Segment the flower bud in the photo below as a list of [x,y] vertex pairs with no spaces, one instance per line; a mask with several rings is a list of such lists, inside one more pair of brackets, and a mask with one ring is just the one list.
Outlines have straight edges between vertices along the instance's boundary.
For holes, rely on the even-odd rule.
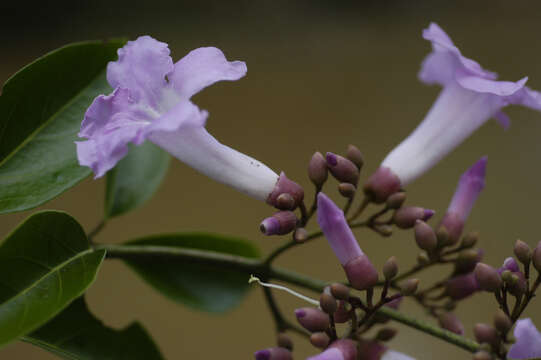
[[406,296],[410,296],[414,294],[417,291],[419,283],[419,279],[408,279],[403,283],[401,287],[400,286],[402,295]]
[[502,284],[502,280],[496,269],[486,264],[482,263],[478,263],[474,270],[475,277],[479,285],[480,289],[490,292],[496,292],[501,288]]
[[283,235],[288,233],[294,230],[297,222],[297,218],[295,214],[291,211],[279,211],[272,216],[265,219],[261,222],[260,227],[261,232],[266,235]]
[[337,299],[342,300],[347,300],[349,299],[350,291],[349,287],[340,283],[332,283],[330,287],[331,294]]
[[436,231],[436,235],[438,242],[438,247],[442,248],[448,245],[449,243],[449,233],[445,227],[446,226],[439,226]]
[[518,260],[522,263],[526,265],[529,265],[532,256],[532,252],[529,246],[524,242],[520,240],[517,240],[514,247],[514,253]]
[[346,158],[348,159],[356,165],[359,170],[363,167],[364,163],[364,159],[362,154],[359,149],[355,146],[350,144],[347,148],[346,154]]
[[312,332],[318,331],[322,331],[326,330],[329,326],[329,316],[319,309],[306,307],[308,308],[302,308],[295,310],[295,314],[299,323],[308,330]]
[[455,213],[447,213],[442,220],[439,225],[439,227],[443,227],[447,232],[447,240],[444,246],[451,246],[457,243],[460,238],[464,225],[464,223],[460,217]]
[[532,255],[532,262],[535,269],[540,273],[541,273],[541,241],[540,241],[535,248]]
[[450,279],[446,282],[445,287],[445,292],[451,299],[456,300],[460,300],[466,298],[474,293],[479,290],[479,285],[475,277],[474,273],[468,273],[466,274],[457,276]]
[[323,311],[328,314],[332,315],[337,309],[338,305],[336,299],[330,294],[325,292],[321,294],[320,299],[320,306]]
[[289,194],[285,193],[281,193],[277,198],[275,207],[281,210],[294,210],[296,206],[294,198]]
[[277,339],[277,343],[278,347],[284,348],[289,350],[290,351],[294,350],[293,349],[293,343],[290,337],[285,333],[282,332],[278,334]]
[[404,192],[397,192],[389,196],[386,202],[387,207],[391,209],[397,209],[401,207],[404,203],[406,199],[406,193]]
[[383,273],[386,280],[390,280],[394,278],[397,274],[398,272],[398,265],[395,256],[390,257],[385,263],[383,267]]
[[377,283],[378,279],[378,275],[377,271],[368,258],[364,253],[348,262],[344,267],[345,272],[348,279],[352,287],[358,290],[365,290],[372,287]]
[[278,347],[272,347],[274,348],[269,348],[262,350],[257,351],[254,355],[256,360],[291,360],[293,359],[292,355],[290,351],[284,348]]
[[294,207],[298,206],[302,201],[304,197],[304,192],[303,188],[296,183],[287,178],[284,172],[282,172],[279,177],[277,182],[273,190],[269,195],[266,201],[270,205],[277,207],[277,200],[280,195],[286,193],[293,197],[295,205]]
[[415,233],[415,239],[417,244],[419,248],[428,252],[429,253],[433,252],[437,246],[437,238],[435,233],[433,229],[427,224],[421,220],[416,220],[414,229]]
[[318,188],[321,188],[326,181],[328,177],[328,172],[327,163],[323,155],[319,152],[315,152],[312,157],[309,163],[308,171],[308,175],[313,184]]
[[350,305],[341,299],[339,302],[338,300],[338,307],[336,311],[333,316],[336,323],[344,323],[350,320],[351,316],[351,315],[349,311]]
[[307,231],[305,228],[297,228],[295,231],[294,236],[294,240],[299,243],[301,243],[307,240],[308,236],[308,232]]
[[475,246],[478,241],[480,236],[479,232],[470,232],[463,237],[461,246],[464,248],[470,248]]
[[439,324],[442,328],[450,331],[459,335],[463,335],[464,333],[464,326],[455,314],[451,312],[445,312],[438,316],[438,320]]
[[494,318],[494,325],[495,327],[500,333],[505,334],[511,329],[512,325],[513,325],[511,320],[503,311],[499,309],[496,314]]
[[393,222],[400,228],[405,229],[412,228],[415,224],[417,220],[421,220],[425,221],[429,219],[436,213],[432,210],[418,207],[407,206],[409,207],[403,207],[399,209],[394,213],[393,218]]
[[418,264],[423,265],[424,265],[430,262],[430,258],[429,257],[425,252],[422,252],[417,255],[417,260]]
[[508,270],[514,273],[520,271],[520,268],[518,264],[514,258],[513,257],[509,257],[505,259],[503,264],[502,267],[497,271],[501,274],[503,271]]
[[306,360],[357,360],[357,343],[351,340],[347,339],[340,339],[335,341],[323,352],[317,355],[307,358]]
[[330,341],[330,339],[328,335],[324,332],[316,332],[311,334],[310,338],[310,342],[314,347],[324,349],[329,345]]
[[375,339],[384,342],[389,341],[395,337],[398,331],[396,329],[392,328],[385,327],[385,328],[380,329],[376,335]]
[[509,292],[513,295],[517,297],[523,294],[527,291],[527,286],[524,275],[522,272],[515,272],[517,273],[512,273],[509,278],[509,281],[505,281],[508,287]]
[[487,324],[479,323],[474,326],[473,332],[476,339],[480,343],[487,343],[493,346],[498,346],[500,340],[496,329]]
[[491,360],[493,359],[492,355],[488,352],[484,350],[479,350],[481,351],[476,352],[473,357],[473,360]]
[[339,155],[329,152],[327,152],[326,156],[327,166],[331,173],[338,181],[352,184],[356,186],[358,182],[359,178],[359,170],[355,164],[351,161]]
[[481,257],[479,250],[471,249],[467,249],[469,250],[464,250],[460,252],[455,262],[455,274],[462,274],[471,272],[475,267],[475,265],[479,262]]
[[338,186],[338,190],[341,195],[346,198],[353,198],[356,192],[356,188],[353,184],[347,183],[340,183]]
[[370,197],[373,202],[378,203],[382,203],[386,201],[389,196],[399,191],[401,187],[401,182],[397,175],[388,167],[379,167],[374,174],[372,174],[363,187],[365,194]]

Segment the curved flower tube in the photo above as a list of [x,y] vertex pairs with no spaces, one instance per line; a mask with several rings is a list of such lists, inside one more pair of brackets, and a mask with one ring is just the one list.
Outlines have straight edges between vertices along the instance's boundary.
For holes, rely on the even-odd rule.
[[516,342],[511,346],[507,355],[509,359],[533,359],[541,357],[541,332],[539,332],[531,320],[528,318],[526,319],[522,319],[517,321],[514,331],[514,337],[516,338]]
[[423,38],[431,42],[433,51],[425,58],[418,79],[427,84],[440,84],[443,89],[424,119],[412,133],[387,155],[381,165],[381,169],[387,169],[398,178],[387,176],[395,188],[404,187],[426,172],[453,150],[491,117],[495,117],[506,129],[509,125],[509,119],[500,109],[513,103],[541,111],[541,94],[525,86],[527,77],[515,82],[497,81],[497,75],[482,68],[477,62],[463,56],[446,33],[436,23],[431,23],[429,27],[423,31]]
[[243,61],[228,61],[219,49],[212,47],[197,48],[176,63],[172,61],[167,44],[143,35],[118,50],[118,61],[110,62],[107,68],[107,80],[114,89],[113,94],[98,96],[86,112],[79,136],[89,140],[77,142],[77,151],[80,164],[91,168],[97,178],[102,176],[127,154],[129,142],[139,145],[146,140],[151,141],[200,172],[218,181],[260,200],[267,201],[277,185],[279,178],[285,178],[258,161],[222,144],[206,131],[205,124],[208,114],[190,101],[192,96],[213,83],[225,80],[234,81],[244,76],[248,69]]

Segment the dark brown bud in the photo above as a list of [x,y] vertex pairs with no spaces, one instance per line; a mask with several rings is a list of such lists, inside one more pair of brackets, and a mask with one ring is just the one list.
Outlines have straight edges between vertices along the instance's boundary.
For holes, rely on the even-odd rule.
[[363,167],[364,163],[364,159],[362,154],[360,150],[355,146],[350,144],[347,148],[346,154],[346,158],[353,162],[357,167],[359,170]]
[[291,210],[295,209],[296,206],[295,201],[292,195],[285,193],[281,193],[277,198],[275,207],[281,210]]
[[323,155],[319,152],[315,152],[312,157],[309,163],[308,170],[308,175],[310,179],[315,186],[319,188],[325,183],[328,177],[328,173],[327,164],[325,159]]
[[434,251],[437,247],[437,238],[435,233],[431,226],[430,226],[421,220],[416,220],[414,231],[415,235],[415,239],[418,247],[430,253]]
[[397,274],[398,272],[398,265],[395,256],[393,256],[387,260],[384,264],[383,269],[383,273],[386,280],[390,280],[394,278]]
[[348,183],[352,184],[356,186],[358,182],[359,178],[359,170],[355,164],[351,161],[339,155],[329,152],[327,152],[326,156],[327,166],[332,175],[339,181]]
[[497,332],[495,328],[487,324],[479,323],[474,326],[473,332],[476,339],[479,343],[487,343],[495,347],[499,345],[500,340]]
[[345,301],[339,299],[338,303],[338,307],[335,313],[334,314],[334,319],[336,323],[344,323],[350,320],[351,316],[350,309],[351,311],[351,305]]
[[522,295],[523,294],[527,291],[527,286],[524,275],[522,272],[515,272],[517,273],[513,273],[508,277],[510,281],[506,281],[509,291],[511,294],[517,297]]
[[484,350],[479,350],[481,351],[476,352],[473,357],[473,360],[491,360],[493,359],[492,355],[488,352]]
[[330,291],[333,296],[337,299],[342,300],[348,300],[350,295],[350,289],[346,285],[339,283],[332,283],[330,287]]
[[448,245],[450,241],[449,240],[449,233],[445,227],[443,226],[439,226],[436,231],[436,235],[438,242],[438,247],[442,248],[443,247]]
[[293,343],[290,337],[285,333],[282,333],[282,332],[278,334],[277,339],[277,346],[283,348],[287,349],[291,351],[293,350]]
[[407,279],[401,286],[401,293],[405,296],[409,296],[413,295],[417,291],[419,283],[419,279]]
[[324,332],[316,332],[310,335],[310,342],[315,348],[326,349],[330,342],[330,339],[328,335]]
[[511,319],[501,310],[498,310],[495,316],[494,317],[494,325],[497,330],[501,332],[499,333],[505,334],[511,329],[512,325]]
[[532,257],[532,252],[529,246],[524,242],[520,240],[517,240],[514,247],[514,253],[518,260],[522,263],[528,266],[530,262]]
[[451,312],[446,312],[439,315],[438,318],[439,325],[444,329],[448,330],[459,335],[463,335],[464,333],[464,326],[455,314]]
[[393,222],[400,228],[405,229],[412,228],[415,224],[417,220],[421,220],[425,221],[429,219],[434,215],[434,211],[429,209],[425,209],[421,207],[416,207],[409,206],[405,207],[401,207],[400,209],[396,210],[393,216]]
[[464,248],[470,248],[476,245],[480,237],[480,236],[479,232],[470,232],[463,237],[461,246]]
[[478,263],[474,270],[474,274],[477,281],[481,289],[490,292],[496,292],[501,288],[502,284],[502,280],[496,269],[486,264],[482,263]]
[[295,241],[301,243],[307,240],[308,234],[307,230],[304,228],[298,228],[295,230],[294,237]]
[[323,311],[328,314],[334,314],[337,309],[338,304],[337,303],[336,299],[330,294],[329,294],[325,292],[321,294],[320,299],[320,306]]
[[344,197],[349,199],[354,197],[356,192],[356,188],[353,184],[347,183],[340,183],[338,186],[338,190],[340,194]]
[[397,192],[389,196],[386,202],[387,207],[391,209],[399,209],[404,203],[406,199],[406,193],[404,192]]
[[395,337],[398,331],[399,330],[397,330],[393,328],[385,327],[381,329],[380,329],[376,335],[376,340],[384,342],[389,341]]
[[479,260],[479,252],[474,249],[468,249],[460,252],[455,262],[455,273],[464,273],[471,272],[475,267],[475,266]]
[[532,255],[532,262],[535,269],[540,273],[541,273],[541,241],[540,241],[535,248]]

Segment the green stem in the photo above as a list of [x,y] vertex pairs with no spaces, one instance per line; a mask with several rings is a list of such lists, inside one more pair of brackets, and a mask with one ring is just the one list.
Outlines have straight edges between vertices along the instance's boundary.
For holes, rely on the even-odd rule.
[[[234,269],[244,272],[248,275],[253,274],[264,279],[271,279],[283,281],[292,284],[317,292],[322,292],[328,282],[311,278],[283,268],[271,266],[266,262],[261,260],[203,250],[181,248],[165,246],[133,245],[117,245],[109,244],[95,246],[96,249],[106,249],[108,258],[131,259],[152,259],[161,260],[165,258],[173,258],[192,262],[227,266],[228,269]],[[376,312],[391,319],[443,340],[471,352],[477,352],[481,346],[474,341],[408,316],[391,308],[383,306]]]

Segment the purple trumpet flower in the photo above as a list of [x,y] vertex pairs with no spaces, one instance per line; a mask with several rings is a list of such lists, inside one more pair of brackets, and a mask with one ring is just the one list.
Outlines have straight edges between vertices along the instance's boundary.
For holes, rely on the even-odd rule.
[[385,346],[381,343],[376,341],[361,341],[359,345],[359,353],[360,355],[359,360],[416,360],[409,356],[399,352],[390,349]]
[[480,159],[465,172],[461,177],[455,192],[446,213],[439,225],[445,227],[449,235],[449,239],[451,243],[456,243],[460,237],[466,220],[469,215],[478,196],[485,186],[485,181],[487,158],[486,156]]
[[275,190],[280,187],[280,194],[285,186],[296,196],[300,187],[256,160],[218,142],[204,127],[208,114],[191,102],[190,98],[204,88],[216,82],[224,80],[234,81],[244,76],[248,69],[243,61],[228,61],[219,49],[213,47],[197,48],[174,64],[167,44],[143,35],[118,50],[119,59],[107,65],[107,80],[114,90],[111,95],[99,95],[88,109],[81,125],[79,136],[89,140],[76,142],[79,164],[92,168],[96,178],[101,177],[128,153],[128,143],[140,144],[148,140],[161,147],[183,162],[213,179],[230,186],[257,199],[272,203],[278,195]]
[[347,339],[341,339],[333,342],[326,350],[319,354],[308,358],[306,360],[357,360],[357,345],[354,341]]
[[490,118],[495,117],[506,129],[510,123],[508,117],[501,111],[503,107],[513,104],[522,105],[537,110],[541,110],[541,94],[525,86],[527,77],[515,82],[498,81],[495,73],[485,70],[474,60],[464,57],[446,33],[436,23],[431,23],[429,27],[423,31],[423,38],[431,42],[433,51],[425,58],[418,79],[427,84],[440,84],[443,89],[424,119],[412,133],[387,155],[381,165],[379,173],[387,172],[385,189],[373,188],[372,192],[384,194],[390,188],[394,189],[405,186],[426,172],[453,150]]
[[531,320],[528,318],[526,319],[522,319],[517,321],[514,331],[514,337],[516,338],[516,342],[511,347],[507,355],[509,359],[533,359],[541,357],[541,332],[539,332]]
[[343,211],[336,206],[332,200],[328,198],[325,194],[320,192],[317,199],[318,211],[317,220],[331,247],[341,263],[350,282],[353,287],[359,290],[363,290],[371,287],[378,281],[378,275],[377,271],[368,258],[362,251],[345,218]]

